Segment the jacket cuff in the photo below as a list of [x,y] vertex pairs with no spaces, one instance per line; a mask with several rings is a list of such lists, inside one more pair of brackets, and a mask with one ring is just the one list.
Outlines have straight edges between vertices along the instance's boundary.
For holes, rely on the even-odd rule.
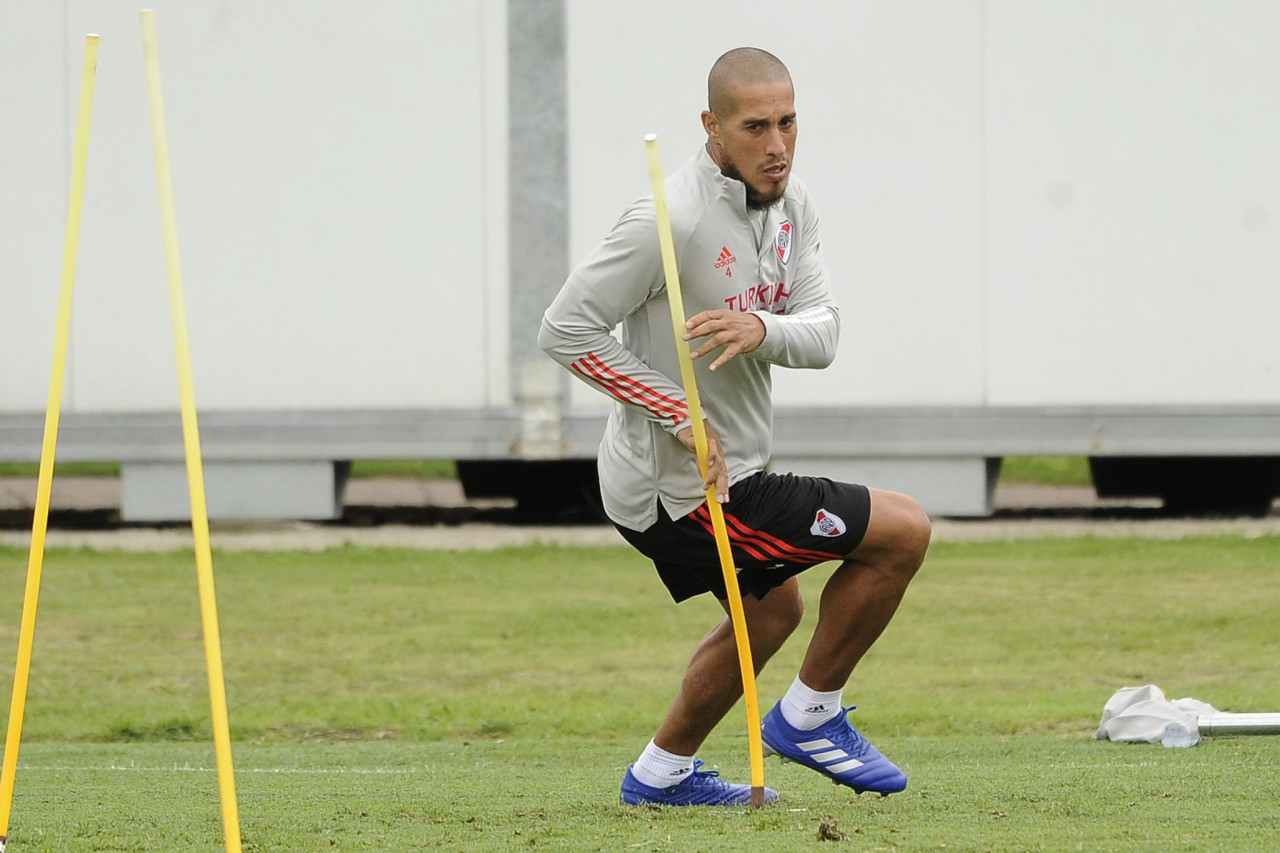
[[764,325],[765,333],[764,339],[758,347],[749,354],[755,357],[766,360],[774,360],[782,354],[784,334],[780,327],[780,322],[777,316],[769,312],[757,310],[749,313],[759,318]]

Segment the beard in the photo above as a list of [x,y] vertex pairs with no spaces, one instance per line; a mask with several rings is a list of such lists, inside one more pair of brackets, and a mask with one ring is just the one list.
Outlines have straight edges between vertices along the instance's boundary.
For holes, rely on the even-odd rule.
[[772,185],[769,191],[762,193],[745,180],[735,164],[725,155],[725,163],[721,170],[725,176],[744,184],[746,195],[746,203],[749,208],[756,210],[761,210],[771,207],[780,201],[784,197],[787,181]]

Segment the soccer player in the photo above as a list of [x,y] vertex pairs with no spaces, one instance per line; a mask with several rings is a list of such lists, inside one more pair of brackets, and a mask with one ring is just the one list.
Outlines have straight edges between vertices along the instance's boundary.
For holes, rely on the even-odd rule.
[[[708,435],[709,467],[705,482],[698,469],[671,327],[652,196],[633,203],[602,242],[574,269],[544,316],[538,342],[551,357],[615,401],[600,446],[598,463],[604,509],[626,540],[652,561],[675,602],[709,591],[728,612],[727,595],[704,492],[712,487],[726,517],[755,666],[762,667],[800,623],[804,605],[795,575],[818,563],[840,561],[821,593],[817,625],[794,683],[762,721],[766,748],[858,791],[898,792],[907,777],[849,724],[841,693],[857,663],[886,627],[927,552],[931,523],[919,504],[906,495],[828,479],[767,472],[772,436],[771,367],[823,368],[834,359],[840,320],[823,259],[818,213],[806,187],[791,175],[797,127],[792,80],[783,62],[761,49],[739,48],[720,56],[709,73],[705,147],[665,181],[688,324]],[[695,751],[743,693],[732,622],[727,615],[697,644],[672,703],[651,741],[623,777],[623,803],[735,805],[750,802],[750,785],[729,783],[699,769]]]

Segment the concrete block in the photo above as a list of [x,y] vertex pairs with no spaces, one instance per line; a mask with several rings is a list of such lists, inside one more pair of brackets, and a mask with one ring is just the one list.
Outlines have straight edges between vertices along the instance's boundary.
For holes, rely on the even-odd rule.
[[[211,520],[286,519],[330,520],[341,517],[343,491],[349,464],[329,461],[217,462],[205,462],[203,467],[208,515]],[[129,522],[189,521],[191,517],[190,492],[185,464],[173,462],[135,462],[123,464],[121,470],[121,518]]]

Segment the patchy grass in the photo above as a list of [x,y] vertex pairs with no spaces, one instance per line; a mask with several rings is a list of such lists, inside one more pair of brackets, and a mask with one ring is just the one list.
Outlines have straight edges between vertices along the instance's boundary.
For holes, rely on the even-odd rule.
[[[1280,602],[1280,538],[1258,539],[1086,540],[937,545],[887,634],[862,663],[848,691],[859,727],[910,774],[910,788],[888,799],[857,798],[797,766],[768,762],[767,781],[784,799],[763,811],[634,809],[615,802],[621,774],[651,735],[693,645],[720,612],[710,601],[671,606],[647,563],[626,549],[536,547],[469,553],[346,548],[317,553],[215,553],[221,628],[246,851],[455,849],[924,850],[1266,850],[1275,844],[1276,738],[1214,739],[1190,751],[1092,741],[1104,701],[1120,686],[1151,682],[1234,711],[1280,708],[1280,686],[1270,654]],[[213,851],[223,849],[192,555],[54,551],[47,554],[10,838],[15,851]],[[15,649],[27,553],[0,548],[0,648]],[[748,776],[741,706],[711,736],[700,756],[731,779]],[[793,677],[818,608],[812,606],[800,631],[759,678],[761,704],[769,706]],[[803,575],[802,586],[813,603],[830,566]]]

